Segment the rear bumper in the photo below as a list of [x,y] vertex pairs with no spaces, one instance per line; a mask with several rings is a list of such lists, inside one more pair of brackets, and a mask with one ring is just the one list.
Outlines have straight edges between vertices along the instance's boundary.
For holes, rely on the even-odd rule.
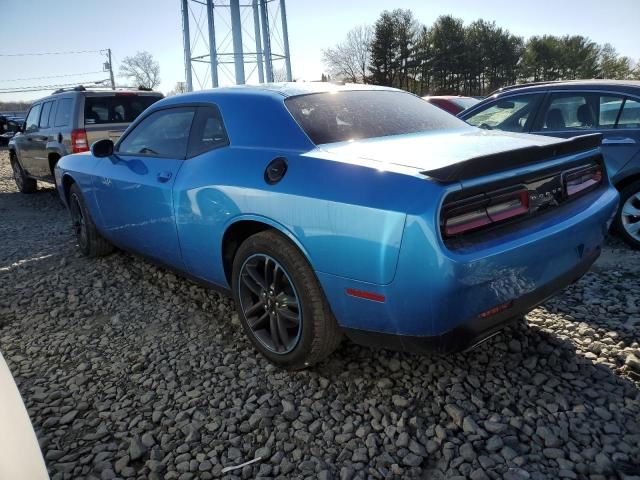
[[479,316],[471,319],[441,335],[433,336],[422,336],[400,335],[376,332],[353,328],[343,329],[347,336],[354,342],[362,345],[414,353],[447,353],[466,350],[475,346],[493,336],[513,321],[521,317],[558,292],[576,281],[584,275],[599,256],[602,249],[597,248],[573,268],[539,288],[513,300],[511,307],[504,311],[485,318]]
[[[415,351],[447,351],[464,349],[489,336],[510,320],[521,316],[583,275],[598,256],[617,207],[618,195],[614,188],[607,187],[575,200],[562,209],[540,216],[536,221],[521,225],[513,231],[495,236],[483,243],[459,250],[447,249],[424,217],[408,216],[395,276],[392,282],[386,285],[377,285],[317,272],[336,319],[345,332],[357,342]],[[349,289],[373,293],[383,301],[372,301],[347,295]],[[488,316],[491,310],[499,312]]]

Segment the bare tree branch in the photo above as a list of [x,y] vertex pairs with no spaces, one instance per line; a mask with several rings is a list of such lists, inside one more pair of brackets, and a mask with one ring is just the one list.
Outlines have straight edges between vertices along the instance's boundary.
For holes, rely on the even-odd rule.
[[174,96],[183,93],[187,92],[187,87],[186,82],[181,81],[177,81],[173,89],[167,93],[167,97]]
[[323,62],[327,67],[332,76],[354,83],[361,82],[365,84],[370,60],[370,47],[372,36],[372,30],[370,26],[366,25],[360,25],[348,32],[345,40],[334,47],[323,50]]
[[131,79],[139,86],[152,89],[160,85],[160,68],[158,63],[148,51],[137,52],[134,56],[124,58],[120,66],[119,76]]

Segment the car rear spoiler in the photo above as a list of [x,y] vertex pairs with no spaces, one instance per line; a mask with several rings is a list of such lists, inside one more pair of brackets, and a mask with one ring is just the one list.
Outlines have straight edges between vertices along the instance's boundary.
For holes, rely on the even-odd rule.
[[422,174],[442,183],[465,180],[548,160],[560,156],[568,155],[596,148],[600,146],[603,134],[595,133],[569,138],[550,145],[526,147],[482,156],[474,157],[464,161],[436,169],[423,171]]

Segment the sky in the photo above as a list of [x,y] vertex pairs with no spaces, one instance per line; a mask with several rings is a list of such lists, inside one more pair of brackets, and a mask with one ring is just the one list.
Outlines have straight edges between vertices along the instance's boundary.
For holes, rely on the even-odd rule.
[[[116,75],[122,58],[147,50],[159,61],[162,82],[159,89],[165,93],[185,78],[180,0],[0,0],[3,21],[0,30],[0,91],[20,87],[79,83],[109,78],[102,70],[105,55],[95,51],[111,48]],[[348,31],[356,25],[373,24],[384,9],[409,8],[421,23],[429,25],[440,15],[451,14],[469,23],[479,18],[492,21],[520,36],[578,34],[587,36],[599,43],[609,42],[622,54],[640,60],[640,44],[636,35],[640,13],[640,0],[615,0],[608,2],[597,0],[400,0],[396,1],[370,0],[286,0],[293,77],[300,80],[318,80],[326,69],[322,63],[322,50],[343,40]],[[31,100],[47,95],[50,91],[26,93],[0,93],[0,101]],[[21,55],[69,51],[93,51],[88,53],[53,55]],[[232,80],[224,71],[220,73],[221,84],[231,84]],[[218,21],[218,34],[223,35],[226,27],[222,21]],[[127,84],[125,79],[116,77],[116,83]],[[198,80],[194,79],[195,88],[199,89]],[[207,88],[211,84],[201,78]]]

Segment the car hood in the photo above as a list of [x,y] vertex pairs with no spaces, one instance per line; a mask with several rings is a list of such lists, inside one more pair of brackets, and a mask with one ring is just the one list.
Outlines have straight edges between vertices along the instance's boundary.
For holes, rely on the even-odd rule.
[[470,127],[464,127],[451,130],[391,136],[320,145],[319,149],[342,161],[352,161],[360,163],[361,160],[366,160],[416,169],[420,171],[436,170],[475,158],[529,147],[546,146],[565,142],[565,139],[500,131],[488,131]]

